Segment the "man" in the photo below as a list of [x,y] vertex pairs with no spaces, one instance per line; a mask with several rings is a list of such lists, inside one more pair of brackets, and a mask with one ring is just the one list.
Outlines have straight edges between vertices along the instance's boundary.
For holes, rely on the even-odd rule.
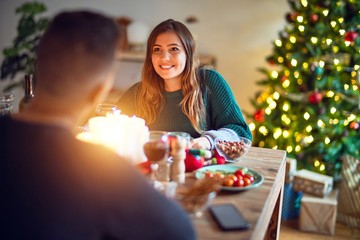
[[105,148],[76,140],[71,132],[88,112],[93,110],[95,105],[103,100],[111,88],[113,83],[115,58],[119,37],[118,28],[112,19],[93,12],[80,11],[61,13],[55,17],[41,40],[37,58],[35,97],[22,113],[0,118],[0,150],[1,222],[0,239],[49,239],[53,240],[90,239],[195,239],[194,231],[186,214],[174,203],[155,191],[128,161],[119,157]]

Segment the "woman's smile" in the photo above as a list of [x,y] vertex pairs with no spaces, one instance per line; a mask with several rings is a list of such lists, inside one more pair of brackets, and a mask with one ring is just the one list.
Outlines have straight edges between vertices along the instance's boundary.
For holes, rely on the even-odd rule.
[[156,40],[152,50],[152,63],[156,72],[160,77],[164,79],[165,83],[165,87],[168,89],[174,90],[174,86],[180,89],[181,85],[181,77],[185,67],[186,63],[186,55],[183,44],[177,34],[173,32],[166,32],[159,35]]

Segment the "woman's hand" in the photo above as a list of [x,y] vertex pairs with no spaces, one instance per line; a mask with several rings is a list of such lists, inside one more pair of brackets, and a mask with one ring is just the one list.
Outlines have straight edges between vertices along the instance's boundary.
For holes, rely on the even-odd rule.
[[193,139],[190,143],[190,148],[201,149],[210,150],[211,144],[207,138],[205,137],[201,137]]

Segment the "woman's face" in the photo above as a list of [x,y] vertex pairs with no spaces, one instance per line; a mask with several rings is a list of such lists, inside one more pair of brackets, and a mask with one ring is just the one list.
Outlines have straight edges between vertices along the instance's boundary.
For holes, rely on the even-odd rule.
[[159,35],[156,40],[152,50],[152,63],[155,70],[160,77],[164,79],[166,85],[172,85],[176,84],[181,86],[181,76],[186,64],[186,55],[184,47],[176,33],[172,32],[166,32]]

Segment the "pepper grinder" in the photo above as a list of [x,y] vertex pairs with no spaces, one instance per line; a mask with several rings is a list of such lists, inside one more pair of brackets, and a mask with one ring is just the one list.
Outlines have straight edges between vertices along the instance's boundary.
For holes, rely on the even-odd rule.
[[173,161],[171,165],[170,179],[180,184],[186,183],[185,182],[185,165],[186,151],[187,141],[183,138],[178,136],[172,140],[171,143],[171,154]]

